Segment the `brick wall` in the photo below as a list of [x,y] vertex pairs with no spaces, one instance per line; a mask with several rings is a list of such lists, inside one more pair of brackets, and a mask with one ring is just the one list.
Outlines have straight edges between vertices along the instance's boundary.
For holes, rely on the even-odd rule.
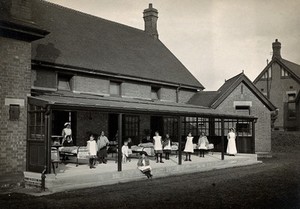
[[109,95],[109,80],[107,79],[96,78],[84,76],[75,76],[73,77],[74,81],[73,91],[78,92],[88,93],[92,93],[102,95]]
[[78,111],[77,114],[77,145],[81,146],[85,146],[86,142],[89,138],[88,137],[90,133],[99,134],[103,131],[107,134],[108,130],[108,114],[94,111]]
[[[100,134],[102,130],[105,131],[107,137],[108,135],[108,127],[109,119],[108,121],[109,114],[107,113],[103,113],[95,111],[78,111],[77,114],[77,145],[81,146],[85,146],[88,139],[89,134],[92,133],[96,134]],[[143,139],[145,135],[144,130],[150,130],[150,115],[140,115],[140,123],[139,130],[140,140],[142,140]]]
[[[29,43],[0,37],[0,57],[1,55],[0,64],[0,154],[0,174],[18,173],[24,171],[26,168],[26,145],[27,123],[27,95],[30,94],[31,78],[31,47]],[[13,103],[24,103],[20,109],[20,118],[16,121],[9,121],[9,104],[5,104],[5,99],[9,99]]]
[[123,83],[122,84],[122,96],[125,97],[135,98],[150,99],[151,97],[151,86],[149,85],[142,84],[138,84],[125,82]]
[[173,88],[168,88],[164,87],[160,89],[160,100],[163,101],[172,102],[176,102],[176,90],[175,88],[171,89]]
[[[272,66],[272,77],[270,81],[269,79],[270,100],[279,110],[277,119],[275,122],[274,126],[281,129],[284,127],[284,103],[288,101],[288,98],[286,92],[289,91],[295,91],[299,92],[300,86],[300,84],[295,81],[294,79],[290,78],[286,79],[286,78],[282,79],[281,76],[281,66],[276,63],[275,62]],[[259,80],[255,85],[259,90],[264,89],[264,92],[267,92],[267,81],[265,80]],[[292,86],[294,88],[289,88]]]
[[[234,105],[234,101],[252,101],[251,114],[252,115],[258,118],[257,122],[255,125],[255,152],[271,152],[271,125],[270,112],[260,100],[252,93],[250,89],[243,84],[240,84],[218,107],[216,108],[228,113],[236,113]],[[241,85],[243,85],[243,94],[241,94]]]
[[32,70],[31,73],[31,84],[32,88],[50,89],[55,90],[57,89],[57,74],[55,71],[51,71],[42,69],[37,69],[39,70]]
[[187,103],[190,99],[196,92],[196,91],[180,90],[179,93],[179,103]]

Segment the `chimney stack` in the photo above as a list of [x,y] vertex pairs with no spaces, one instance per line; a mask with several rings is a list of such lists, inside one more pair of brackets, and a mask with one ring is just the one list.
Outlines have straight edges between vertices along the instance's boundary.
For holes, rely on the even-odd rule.
[[273,53],[272,59],[276,57],[277,58],[281,59],[281,51],[280,53],[281,49],[281,43],[277,41],[279,40],[277,39],[276,38],[275,42],[272,43]]
[[143,13],[143,17],[145,22],[145,32],[152,36],[153,38],[158,39],[157,25],[158,13],[157,9],[153,8],[151,2],[149,5],[149,8],[145,9]]

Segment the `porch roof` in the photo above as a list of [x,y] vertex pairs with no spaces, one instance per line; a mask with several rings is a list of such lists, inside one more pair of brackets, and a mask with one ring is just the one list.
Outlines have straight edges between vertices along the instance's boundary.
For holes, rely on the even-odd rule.
[[183,104],[167,102],[148,100],[132,99],[128,98],[110,97],[104,97],[85,94],[81,94],[69,93],[65,94],[57,93],[53,93],[49,94],[45,94],[34,96],[29,96],[29,100],[30,104],[33,104],[46,107],[49,106],[53,109],[87,110],[91,111],[92,110],[121,113],[142,114],[148,114],[186,116],[197,116],[206,117],[225,118],[246,119],[253,120],[257,117],[235,114],[228,114],[218,110],[205,107],[198,106],[187,104]]

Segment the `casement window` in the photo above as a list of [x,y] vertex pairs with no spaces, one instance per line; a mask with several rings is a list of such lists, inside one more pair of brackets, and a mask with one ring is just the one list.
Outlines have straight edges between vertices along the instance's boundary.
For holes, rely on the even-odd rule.
[[236,132],[237,132],[239,136],[251,136],[252,134],[252,126],[251,122],[244,120],[238,120],[238,122],[236,124]]
[[281,78],[289,78],[290,76],[289,72],[282,68],[281,69]]
[[132,138],[132,139],[135,144],[138,143],[139,137],[139,120],[140,122],[139,116],[133,115],[125,115],[123,121],[124,119],[124,135],[125,139]]
[[113,96],[121,96],[121,84],[120,82],[110,81],[110,95]]
[[185,137],[189,132],[191,132],[193,136],[198,136],[203,132],[207,135],[209,135],[209,120],[208,118],[196,117],[185,117],[185,120],[183,121],[184,129],[184,133]]
[[159,100],[160,98],[160,93],[159,95],[160,88],[158,87],[151,87],[151,99],[154,100]]
[[167,134],[169,134],[171,139],[174,141],[178,139],[178,122],[177,118],[171,117],[164,117],[163,119],[164,135]]
[[41,107],[33,105],[29,105],[29,109],[28,113],[29,117],[28,122],[30,123],[28,124],[29,128],[28,130],[29,132],[29,139],[32,140],[44,140],[45,134],[45,109]]
[[57,86],[58,90],[63,90],[70,91],[71,89],[71,82],[72,76],[70,75],[58,74],[57,79]]

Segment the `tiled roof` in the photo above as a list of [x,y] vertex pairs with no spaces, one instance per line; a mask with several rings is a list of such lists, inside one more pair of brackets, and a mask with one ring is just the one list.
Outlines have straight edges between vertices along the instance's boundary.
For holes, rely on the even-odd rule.
[[[225,82],[215,93],[209,93],[209,91],[206,95],[204,92],[199,92],[193,96],[189,103],[190,104],[209,107],[214,108],[218,107],[230,94],[238,85],[242,82],[252,91],[254,95],[256,95],[259,100],[266,105],[270,111],[272,111],[276,110],[276,107],[258,90],[250,80],[244,73],[240,73],[226,81]],[[205,101],[203,100],[208,100],[210,101]],[[207,105],[203,104],[207,103]],[[214,97],[212,96],[215,95]]]
[[215,100],[219,93],[218,91],[200,91],[193,95],[193,96],[188,102],[188,104],[194,104],[205,107],[211,107],[211,105]]
[[[51,3],[39,0],[34,0],[33,9],[33,21],[37,24],[51,33],[44,38],[32,43],[32,60],[60,65],[71,66],[78,68],[88,69],[92,71],[106,72],[115,75],[123,75],[133,77],[184,85],[195,88],[204,88],[201,84],[187,69],[168,49],[160,40],[153,38],[143,31],[138,29],[90,15],[70,9]],[[141,22],[143,20],[141,11]]]
[[84,108],[90,110],[102,110],[118,112],[124,112],[147,113],[172,115],[191,116],[198,116],[234,118],[255,118],[251,116],[246,116],[235,114],[227,114],[221,111],[209,108],[201,107],[193,105],[185,104],[171,103],[155,101],[156,102],[151,101],[139,100],[124,98],[101,97],[84,94],[66,93],[51,93],[47,94],[43,94],[29,97],[30,103],[35,103],[36,101],[39,105],[44,104],[44,105],[61,106],[66,106],[69,108],[74,108],[79,109]]

